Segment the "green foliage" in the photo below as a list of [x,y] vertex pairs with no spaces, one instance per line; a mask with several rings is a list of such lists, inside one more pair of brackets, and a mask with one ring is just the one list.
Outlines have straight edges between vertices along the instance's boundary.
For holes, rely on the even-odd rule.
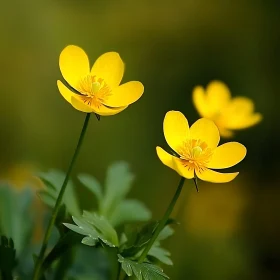
[[3,280],[12,280],[13,278],[12,274],[13,270],[16,265],[16,260],[15,255],[16,257],[16,252],[14,248],[14,243],[12,239],[4,236],[1,236],[0,243],[0,279],[2,275]]
[[150,250],[148,254],[148,256],[151,256],[157,259],[162,263],[168,265],[173,265],[173,263],[171,259],[170,258],[170,252],[165,249],[162,248],[158,246],[153,246]]
[[104,217],[115,227],[126,223],[133,222],[146,221],[150,219],[152,213],[141,202],[131,199],[124,199],[130,190],[135,176],[130,172],[128,164],[121,161],[113,164],[109,167],[106,178],[105,183],[104,191],[102,190],[101,185],[94,177],[84,174],[80,174],[78,178],[84,186],[94,194],[98,203],[98,211],[99,215]]
[[157,259],[164,264],[169,265],[173,265],[173,263],[171,259],[170,258],[170,252],[165,249],[161,248],[161,246],[160,242],[166,239],[175,233],[174,232],[174,231],[168,224],[161,232],[158,237],[156,241],[153,245],[148,254],[148,257],[153,257]]
[[78,175],[78,178],[83,185],[90,191],[94,194],[96,198],[99,205],[102,204],[103,196],[101,184],[99,183],[97,179],[96,180],[93,176],[86,174],[82,174]]
[[[125,232],[121,234],[121,240],[120,242],[116,231],[113,227],[130,222],[141,221],[149,219],[151,214],[144,205],[135,200],[125,198],[130,189],[134,177],[130,172],[127,164],[123,162],[119,162],[110,166],[108,170],[105,182],[105,187],[103,192],[101,185],[94,177],[84,174],[80,174],[78,178],[82,184],[88,188],[96,197],[99,211],[91,213],[85,210],[82,217],[72,217],[75,224],[64,223],[64,225],[71,230],[81,235],[86,236],[82,239],[82,243],[89,246],[95,246],[99,243],[112,247],[116,247],[119,254],[119,260],[122,264],[123,268],[130,277],[134,273],[138,279],[168,279],[161,269],[148,262],[153,262],[158,261],[164,264],[172,265],[169,252],[161,247],[161,242],[173,234],[173,230],[168,224],[163,230],[158,237],[147,256],[147,262],[139,264],[136,261],[153,235],[153,234],[159,222],[150,222],[141,226],[126,225]],[[171,219],[168,223],[174,223]]]
[[[69,261],[67,261],[75,250],[74,246],[81,243],[86,244],[81,248],[90,248],[86,246],[102,247],[107,248],[107,253],[111,252],[122,264],[123,269],[128,273],[132,273],[139,279],[168,279],[161,269],[152,263],[158,261],[164,264],[172,264],[169,252],[161,247],[160,242],[172,234],[173,230],[168,226],[161,233],[148,255],[145,263],[138,264],[137,260],[144,248],[151,238],[158,223],[153,221],[141,226],[132,223],[145,221],[151,218],[151,212],[140,202],[126,197],[131,188],[134,177],[131,173],[128,166],[125,162],[117,162],[109,167],[103,189],[100,184],[94,177],[84,174],[79,175],[78,178],[83,185],[95,195],[98,206],[96,212],[83,211],[82,216],[78,204],[73,183],[69,181],[56,221],[56,226],[60,233],[59,239],[44,259],[42,267],[43,272],[49,270],[51,277],[62,275]],[[21,252],[30,241],[31,232],[34,219],[30,212],[30,206],[33,195],[29,190],[19,193],[14,191],[9,186],[0,189],[0,232],[13,238]],[[46,187],[38,193],[40,197],[50,208],[54,206],[65,176],[63,172],[52,170],[38,175]],[[91,273],[87,267],[82,274],[70,269],[72,277],[79,279],[80,276],[91,275],[97,271],[91,269]],[[15,268],[15,258],[8,258],[3,262],[3,245],[0,254],[0,262],[4,263],[11,260],[10,264],[5,265],[5,269],[10,267]],[[125,224],[125,232],[121,232],[119,237],[115,228]],[[70,213],[75,223],[64,223]],[[24,267],[19,265],[14,272],[22,276],[19,269]],[[23,279],[30,277],[30,272],[26,271]],[[9,245],[9,252],[12,257],[13,247]],[[24,255],[19,255],[19,260],[23,261]],[[98,277],[104,277],[104,270]],[[78,267],[85,267],[81,262]]]
[[84,210],[82,218],[73,217],[73,221],[74,221],[76,225],[65,223],[63,224],[73,231],[78,233],[82,235],[87,235],[82,239],[82,243],[89,246],[95,246],[99,240],[111,247],[119,247],[119,242],[117,234],[115,230],[107,220],[103,217],[98,216],[96,213],[90,213]]
[[32,192],[28,189],[21,192],[16,192],[9,184],[4,184],[0,186],[0,231],[2,235],[8,236],[12,238],[15,244],[18,253],[21,253],[26,246],[29,241],[34,221],[32,220],[33,216],[31,212]]
[[108,253],[101,247],[92,249],[94,248],[87,246],[78,246],[75,251],[75,258],[73,263],[69,271],[67,279],[78,280],[104,280],[113,279],[110,277],[112,274],[112,264],[108,258]]
[[[124,236],[125,242],[123,242],[123,249],[121,253],[123,257],[129,257],[133,259],[138,257],[141,253],[148,242],[150,240],[155,229],[158,224],[157,222],[151,222],[139,228],[131,228],[125,231]],[[173,263],[170,258],[170,252],[165,249],[161,248],[161,242],[172,235],[174,231],[168,224],[162,231],[153,245],[148,254],[148,258],[151,262],[154,258],[156,259],[164,264],[168,265],[172,265]]]
[[155,230],[158,223],[156,222],[151,222],[142,226],[132,227],[133,226],[126,227],[123,237],[124,240],[122,246],[122,255],[125,257],[132,257],[132,258],[138,254],[148,242],[151,238],[154,231]]
[[119,253],[118,258],[118,260],[121,264],[123,269],[128,276],[130,276],[135,275],[138,280],[161,280],[170,279],[167,275],[163,273],[162,269],[150,263],[145,262],[143,263],[138,263],[129,259],[123,258]]
[[[65,178],[65,173],[57,170],[51,170],[47,172],[42,172],[37,175],[41,179],[45,186],[45,189],[39,192],[39,195],[45,204],[52,208],[54,207],[57,198],[62,185]],[[77,197],[74,190],[75,188],[73,182],[69,180],[63,199],[63,204],[65,204],[67,211],[72,215],[76,216],[80,216],[81,212],[79,208]]]
[[[81,216],[72,181],[69,181],[63,200],[63,204],[60,208],[56,221],[56,226],[59,230],[61,236],[58,242],[46,258],[43,265],[44,270],[50,267],[52,263],[66,253],[68,247],[70,248],[79,241],[88,246],[96,246],[99,244],[110,247],[119,247],[119,239],[115,227],[128,222],[136,222],[148,220],[151,216],[150,212],[140,201],[125,198],[131,187],[134,177],[129,170],[128,164],[124,162],[117,162],[109,167],[106,177],[104,191],[101,185],[94,177],[84,174],[79,175],[78,178],[83,185],[94,194],[97,200],[98,207],[97,211],[93,212],[84,211]],[[61,171],[51,170],[51,171],[39,174],[39,177],[45,185],[45,189],[38,194],[49,207],[54,207],[57,198],[65,176]],[[74,242],[69,235],[69,231],[65,236],[65,231],[61,226],[67,217],[65,213],[70,213],[75,224],[65,223],[63,224],[71,230],[74,235]],[[86,236],[81,239],[80,235]]]
[[149,219],[151,215],[149,210],[142,204],[135,200],[125,198],[130,189],[134,177],[130,172],[127,164],[123,162],[119,162],[110,166],[107,173],[104,191],[100,183],[92,176],[84,174],[80,174],[78,178],[83,185],[94,194],[97,200],[98,208],[97,212],[92,212],[84,211],[82,217],[72,216],[73,220],[75,224],[64,223],[65,226],[76,233],[83,236],[82,243],[89,246],[96,246],[99,244],[117,248],[118,260],[122,263],[122,267],[130,277],[133,273],[139,280],[164,279],[169,279],[159,267],[155,266],[152,262],[160,262],[168,265],[172,265],[169,252],[161,247],[161,242],[173,234],[173,230],[168,224],[175,221],[169,220],[167,225],[160,234],[151,249],[147,257],[147,261],[140,264],[137,261],[145,246],[152,237],[159,222],[150,222],[142,226],[129,224],[125,226],[125,232],[122,232],[120,242],[115,227],[119,225],[131,222],[142,221]]
[[[109,167],[106,178],[104,190],[103,191],[101,185],[93,176],[86,174],[81,174],[77,177],[83,185],[95,195],[98,205],[98,214],[106,218],[114,227],[129,222],[147,221],[151,216],[151,212],[146,208],[144,204],[139,201],[132,199],[124,199],[130,190],[134,177],[134,176],[129,170],[128,164],[124,162],[116,162]],[[49,207],[53,208],[59,192],[63,183],[65,177],[65,173],[55,170],[52,170],[40,173],[38,176],[45,185],[45,189],[39,192],[40,197]],[[68,183],[63,199],[67,212],[78,218],[81,214],[76,196],[74,191],[75,187],[71,179]]]
[[42,266],[44,271],[49,268],[54,261],[58,259],[61,255],[66,254],[67,254],[68,249],[69,250],[75,245],[80,243],[82,239],[80,235],[72,231],[68,231],[67,233],[62,236],[54,247],[47,256],[44,261]]

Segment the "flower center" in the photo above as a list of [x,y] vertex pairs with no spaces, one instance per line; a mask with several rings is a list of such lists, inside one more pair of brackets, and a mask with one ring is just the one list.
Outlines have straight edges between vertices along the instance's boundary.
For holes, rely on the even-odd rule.
[[111,90],[104,80],[95,76],[89,75],[88,75],[80,79],[77,89],[82,95],[81,98],[83,102],[90,106],[92,105],[99,108],[107,99],[111,94]]
[[184,141],[180,148],[179,146],[178,152],[184,166],[189,168],[190,169],[194,169],[198,171],[203,171],[207,166],[210,160],[213,153],[211,149],[209,148],[207,144],[199,139],[191,139]]

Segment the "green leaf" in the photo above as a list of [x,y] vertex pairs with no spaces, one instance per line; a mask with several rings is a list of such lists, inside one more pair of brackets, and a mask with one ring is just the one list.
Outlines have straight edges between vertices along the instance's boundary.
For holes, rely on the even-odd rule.
[[164,240],[173,235],[174,233],[174,229],[168,225],[166,225],[163,229],[158,236],[157,240],[160,241]]
[[[88,222],[94,226],[98,231],[98,232],[102,233],[102,234],[105,239],[105,240],[109,240],[110,242],[116,246],[120,245],[119,244],[118,237],[117,233],[110,223],[103,217],[98,216],[96,213],[91,213],[87,211],[84,211],[83,214],[83,218]],[[101,238],[102,240],[104,239],[102,238]]]
[[173,265],[173,263],[171,259],[170,258],[170,252],[165,249],[161,248],[161,246],[160,242],[166,239],[172,235],[173,235],[174,231],[169,225],[166,225],[162,231],[160,233],[158,237],[154,243],[148,254],[148,259],[150,260],[149,256],[150,257],[153,257],[157,259],[164,264],[169,265]]
[[101,215],[107,217],[109,221],[114,212],[116,208],[128,193],[131,187],[131,184],[135,176],[129,171],[129,167],[127,163],[122,161],[113,164],[109,167],[105,183],[105,193],[104,198],[101,205],[100,211]]
[[[58,195],[63,183],[66,175],[62,172],[57,170],[51,170],[47,172],[42,172],[37,175],[42,181],[46,187],[45,189],[39,192],[39,196],[41,197],[44,203],[53,208]],[[63,202],[66,206],[67,211],[72,215],[79,216],[81,215],[81,212],[78,203],[76,195],[74,191],[74,187],[73,183],[70,179],[69,181],[63,198]]]
[[80,234],[82,235],[86,235],[98,238],[98,233],[94,227],[90,224],[85,221],[81,218],[77,218],[73,216],[72,218],[76,225],[65,223],[63,224],[71,230],[75,231],[75,232]]
[[[158,224],[157,222],[151,222],[140,228],[131,228],[125,229],[125,234],[126,240],[122,246],[120,251],[122,256],[126,257],[135,258],[139,257],[145,246],[152,237],[153,233],[156,228]],[[165,264],[169,265],[173,264],[170,258],[170,252],[165,249],[161,248],[160,243],[161,241],[166,239],[174,233],[174,231],[168,224],[161,232],[149,252],[147,257],[149,261],[156,259]]]
[[14,248],[14,244],[12,238],[8,239],[7,237],[3,236],[1,236],[0,243],[0,275],[2,275],[4,279],[11,280],[13,279],[12,274],[13,270],[16,265],[16,257],[15,259],[16,252]]
[[158,224],[158,222],[151,222],[149,223],[144,225],[139,232],[137,236],[137,241],[135,243],[136,246],[141,247],[146,244],[148,243],[148,242],[151,238]]
[[115,227],[125,223],[146,221],[150,219],[151,213],[144,204],[136,200],[130,199],[124,199],[131,188],[131,184],[135,176],[130,172],[128,164],[122,161],[112,164],[108,169],[105,184],[104,193],[102,190],[99,182],[92,176],[84,174],[80,174],[78,177],[82,184],[86,187],[96,196],[98,203],[98,213],[109,221]]
[[137,222],[146,221],[150,219],[151,217],[151,213],[145,205],[139,201],[131,199],[121,201],[116,207],[115,210],[112,214],[110,220],[111,223],[115,226],[131,222]]
[[118,261],[122,263],[122,268],[128,276],[132,276],[133,274],[133,272],[131,264],[128,262],[123,261],[123,262],[120,260]]
[[73,220],[78,226],[86,231],[90,232],[93,235],[97,235],[98,233],[94,227],[86,221],[85,221],[82,216],[81,218],[72,217]]
[[148,254],[148,255],[153,257],[157,259],[164,264],[169,265],[173,265],[173,263],[171,259],[169,258],[171,254],[170,253],[170,252],[165,249],[161,248],[162,247],[153,246],[150,250]]
[[105,218],[99,216],[95,213],[91,213],[84,210],[83,217],[80,218],[72,217],[76,225],[70,224],[65,223],[64,225],[70,229],[82,235],[85,235],[89,238],[84,238],[82,243],[86,245],[92,246],[96,245],[96,241],[99,239],[108,246],[113,247],[118,247],[119,243],[117,234],[115,230]]
[[81,242],[81,243],[86,245],[89,246],[96,246],[96,244],[98,241],[99,240],[92,237],[86,236],[88,237],[84,237]]
[[102,189],[100,183],[92,176],[85,174],[81,174],[77,176],[79,177],[78,178],[82,184],[96,196],[99,206],[103,198]]
[[125,233],[127,240],[122,249],[122,255],[126,257],[129,256],[135,256],[138,252],[142,250],[143,246],[146,245],[151,238],[153,233],[155,229],[158,224],[158,222],[150,222],[140,227],[138,226],[130,226],[125,228]]
[[43,190],[42,190],[38,192],[38,195],[41,200],[48,206],[51,208],[54,208],[56,199],[57,194],[56,196],[56,194],[52,194],[51,191]]
[[63,225],[64,225],[71,230],[81,235],[88,235],[88,234],[82,227],[67,223],[63,223]]
[[31,211],[31,206],[33,197],[32,193],[30,189],[26,189],[20,192],[17,192],[9,185],[4,184],[0,186],[0,223],[1,233],[12,238],[14,242],[17,249],[17,253],[19,254],[25,249],[31,238],[31,234],[30,233],[33,227],[33,215]]
[[128,276],[132,276],[134,274],[138,280],[162,280],[169,279],[169,277],[165,274],[164,274],[162,269],[157,266],[154,265],[146,262],[142,263],[138,263],[129,259],[123,258],[119,253],[118,255],[118,261],[122,264],[122,268]]

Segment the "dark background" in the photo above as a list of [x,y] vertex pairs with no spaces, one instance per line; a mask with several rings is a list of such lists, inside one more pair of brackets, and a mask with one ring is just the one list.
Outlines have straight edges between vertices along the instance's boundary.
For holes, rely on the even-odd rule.
[[[191,95],[193,87],[199,84],[206,86],[212,79],[220,79],[229,85],[233,96],[241,95],[253,98],[258,112],[263,113],[263,121],[255,127],[237,133],[234,140],[243,143],[249,150],[244,161],[233,169],[241,173],[231,184],[200,183],[200,194],[196,193],[191,181],[187,182],[175,214],[181,225],[176,227],[176,232],[167,245],[171,250],[175,265],[164,269],[172,279],[280,279],[279,174],[279,120],[277,108],[279,100],[280,1],[242,0],[189,0],[159,1],[141,0],[99,1],[73,0],[41,1],[30,0],[26,1],[5,1],[1,3],[0,18],[0,91],[0,177],[12,179],[18,187],[36,171],[57,168],[65,171],[74,149],[85,115],[75,110],[60,96],[56,86],[56,80],[61,78],[58,63],[59,52],[68,44],[75,44],[87,51],[92,63],[102,53],[113,50],[119,52],[127,67],[123,81],[138,80],[144,84],[145,90],[143,97],[119,115],[102,118],[99,123],[93,116],[73,174],[88,172],[103,181],[108,164],[118,160],[127,160],[137,177],[131,195],[145,202],[153,212],[155,220],[161,216],[175,190],[180,176],[160,163],[155,152],[156,145],[167,147],[162,133],[162,122],[166,112],[173,109],[182,111],[192,124],[199,117],[192,103]],[[83,192],[78,191],[82,207],[93,204]]]

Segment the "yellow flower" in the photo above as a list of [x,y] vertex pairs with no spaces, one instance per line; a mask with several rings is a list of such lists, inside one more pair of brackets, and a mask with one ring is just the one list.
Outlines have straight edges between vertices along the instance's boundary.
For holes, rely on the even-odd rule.
[[63,97],[76,109],[88,113],[94,112],[99,115],[105,116],[117,114],[127,108],[127,106],[139,99],[143,93],[144,89],[142,83],[135,81],[131,81],[120,85],[124,71],[124,64],[118,53],[114,52],[108,52],[102,55],[96,60],[91,69],[87,54],[78,46],[70,45],[65,48],[62,51],[59,58],[59,64],[62,75],[71,90],[60,81],[57,81],[58,88]]
[[238,172],[232,173],[221,173],[214,171],[208,168],[217,169],[221,169],[230,167],[235,165],[245,157],[246,153],[246,149],[242,144],[235,142],[229,142],[217,147],[220,140],[219,130],[214,122],[208,119],[202,118],[198,120],[189,128],[188,121],[182,113],[177,111],[169,111],[166,115],[164,120],[163,127],[165,138],[168,144],[171,148],[179,156],[174,156],[166,152],[160,147],[156,148],[158,156],[162,163],[176,171],[180,175],[188,179],[192,179],[196,176],[202,180],[212,182],[219,183],[228,182],[234,179],[238,174]]
[[254,106],[253,102],[249,98],[243,97],[239,97],[231,98],[231,94],[229,89],[223,82],[217,81],[212,81],[205,90],[202,86],[195,87],[193,91],[193,101],[196,108],[201,117],[204,117],[213,120],[218,127],[220,132],[220,135],[224,137],[229,137],[233,136],[233,130],[245,129],[256,124],[261,121],[263,115],[254,112]]

